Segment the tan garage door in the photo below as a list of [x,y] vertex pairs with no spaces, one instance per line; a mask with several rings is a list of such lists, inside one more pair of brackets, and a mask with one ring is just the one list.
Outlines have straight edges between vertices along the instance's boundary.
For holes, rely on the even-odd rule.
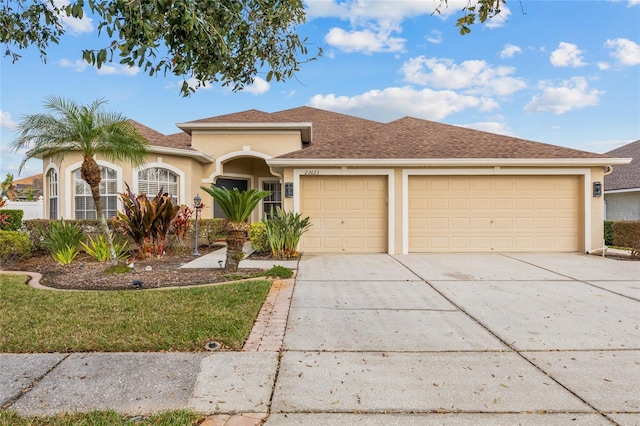
[[442,251],[446,252],[523,251],[577,251],[580,247],[580,182],[577,176],[410,176],[409,181],[409,252],[427,252]]
[[301,243],[301,250],[309,253],[318,252],[387,252],[387,176],[302,176],[300,184],[301,204],[301,215],[310,217],[312,226],[308,232],[304,234]]

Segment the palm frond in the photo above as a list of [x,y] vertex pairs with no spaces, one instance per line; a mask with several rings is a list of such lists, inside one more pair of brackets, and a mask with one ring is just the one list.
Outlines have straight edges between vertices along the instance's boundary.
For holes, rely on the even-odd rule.
[[225,188],[216,187],[213,184],[209,187],[200,187],[206,192],[214,198],[220,208],[225,214],[230,222],[245,222],[261,200],[270,194],[270,192],[258,189],[253,189],[246,191],[240,191],[236,188],[229,190]]

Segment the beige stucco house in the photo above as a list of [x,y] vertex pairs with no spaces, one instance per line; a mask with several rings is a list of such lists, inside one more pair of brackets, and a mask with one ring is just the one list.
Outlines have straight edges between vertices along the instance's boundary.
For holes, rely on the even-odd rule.
[[611,151],[606,154],[615,157],[619,157],[632,158],[631,163],[615,167],[610,174],[605,175],[604,181],[606,209],[606,220],[614,221],[627,220],[640,220],[640,140],[638,140]]
[[[126,164],[112,164],[97,158],[104,171],[102,187],[107,215],[113,215],[119,207],[118,195],[128,182],[134,192],[154,194],[161,187],[182,204],[190,204],[197,193],[206,205],[203,217],[219,217],[212,199],[199,188],[212,184],[241,188],[262,188],[273,192],[253,214],[252,220],[259,220],[274,205],[310,216],[313,227],[302,239],[300,250],[307,252],[382,252],[394,254],[431,252],[589,251],[602,247],[604,205],[601,190],[605,168],[630,162],[627,160],[407,117],[386,124],[308,107],[302,107],[273,113],[252,110],[176,124],[182,132],[168,136],[136,123],[151,145],[151,154],[146,165],[135,169]],[[80,157],[67,156],[63,163],[44,158],[45,196],[50,218],[83,218],[93,216],[90,193],[79,177]]]

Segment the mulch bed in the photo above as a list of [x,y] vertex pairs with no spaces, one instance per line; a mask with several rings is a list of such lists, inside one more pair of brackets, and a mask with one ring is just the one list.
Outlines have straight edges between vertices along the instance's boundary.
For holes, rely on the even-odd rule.
[[[261,270],[255,269],[241,269],[236,273],[230,274],[219,268],[179,269],[183,265],[195,259],[191,254],[185,254],[167,253],[160,257],[153,257],[145,259],[133,259],[134,269],[129,272],[110,274],[106,272],[111,266],[111,262],[101,263],[96,261],[84,253],[80,253],[70,265],[62,266],[55,261],[50,254],[43,252],[36,252],[28,259],[17,261],[9,261],[1,267],[5,270],[36,272],[42,274],[41,284],[49,287],[63,289],[94,290],[135,290],[133,280],[142,280],[144,289],[180,286],[181,287],[202,284],[215,283],[253,277]],[[215,246],[210,247],[204,246],[199,249],[200,254],[205,255],[220,248]]]

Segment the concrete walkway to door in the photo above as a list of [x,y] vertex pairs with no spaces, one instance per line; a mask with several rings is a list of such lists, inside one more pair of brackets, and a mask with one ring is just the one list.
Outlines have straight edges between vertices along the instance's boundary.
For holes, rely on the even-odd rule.
[[611,424],[640,425],[640,262],[626,262],[576,254],[489,254],[388,256],[382,255],[305,256],[299,267],[267,425],[303,424],[307,425],[522,424]]

